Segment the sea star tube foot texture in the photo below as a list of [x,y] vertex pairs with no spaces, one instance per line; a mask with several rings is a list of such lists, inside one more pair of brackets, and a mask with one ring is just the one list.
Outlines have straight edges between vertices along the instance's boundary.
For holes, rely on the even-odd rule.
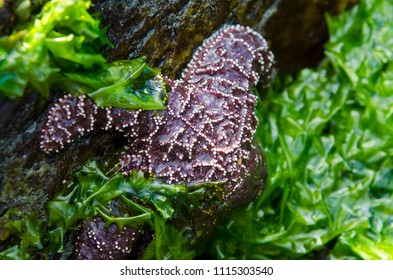
[[256,32],[249,28],[238,25],[227,25],[216,32],[199,47],[179,80],[166,80],[172,89],[168,94],[167,110],[157,111],[131,111],[115,108],[100,108],[91,100],[85,96],[76,97],[69,95],[55,103],[50,110],[41,135],[41,148],[46,152],[57,151],[84,133],[94,128],[113,129],[120,131],[130,142],[120,157],[123,175],[127,176],[133,168],[154,174],[157,180],[174,184],[184,182],[189,185],[205,182],[226,181],[226,189],[224,193],[224,199],[232,208],[250,202],[262,188],[266,173],[266,168],[261,149],[254,137],[258,121],[254,112],[257,100],[252,88],[261,80],[268,81],[271,77],[274,60],[273,54],[268,49],[266,41]]
[[142,234],[141,230],[134,229],[127,226],[120,231],[116,224],[112,224],[107,227],[105,223],[101,217],[96,217],[90,221],[82,221],[82,222],[78,231],[74,258],[77,259],[100,259],[104,260],[109,259],[126,259],[131,252],[138,238]]

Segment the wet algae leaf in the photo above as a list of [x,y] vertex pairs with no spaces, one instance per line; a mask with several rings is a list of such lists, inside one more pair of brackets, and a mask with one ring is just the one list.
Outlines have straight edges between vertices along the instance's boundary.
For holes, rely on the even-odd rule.
[[275,82],[258,111],[261,124],[256,135],[263,144],[267,159],[269,174],[268,186],[259,200],[245,209],[236,211],[225,226],[220,229],[212,243],[212,254],[219,258],[276,259],[315,258],[360,259],[393,259],[393,97],[392,93],[393,67],[393,1],[368,1],[363,1],[349,12],[338,17],[328,17],[330,39],[325,48],[326,58],[317,69],[304,69],[296,79],[289,77]]
[[165,83],[159,69],[148,66],[144,57],[128,60],[123,60],[110,63],[104,64],[97,70],[93,70],[74,72],[66,72],[63,76],[56,79],[65,88],[72,91],[73,93],[86,94],[92,98],[100,107],[111,106],[128,109],[141,109],[152,110],[165,109],[164,102],[166,99],[167,93],[165,87]]
[[30,250],[34,247],[38,249],[43,249],[43,245],[41,239],[43,233],[42,226],[42,222],[34,212],[29,213],[21,219],[15,220],[11,218],[18,210],[10,210],[0,219],[0,240],[4,240],[11,236],[17,236],[20,241],[19,244],[13,246],[9,248],[4,251],[0,252],[0,260],[4,259],[8,260],[25,259],[30,259]]
[[100,26],[100,22],[88,13],[92,1],[58,0],[51,0],[44,5],[40,14],[35,16],[32,22],[16,27],[11,35],[0,37],[0,97],[4,96],[13,99],[20,97],[24,94],[26,88],[30,87],[47,98],[51,89],[61,89],[74,94],[86,94],[93,98],[99,106],[114,106],[131,109],[163,109],[166,95],[165,84],[158,69],[150,68],[143,57],[131,60],[108,63],[100,52],[104,46],[111,45],[104,31]]
[[99,27],[99,22],[91,17],[87,11],[91,1],[55,0],[45,4],[40,15],[25,29],[19,31],[15,30],[12,35],[2,37],[0,41],[0,69],[2,76],[0,83],[0,92],[7,97],[14,98],[22,96],[27,85],[31,84],[34,89],[45,95],[49,95],[49,80],[52,75],[60,71],[61,66],[55,64],[64,60],[82,67],[89,67],[97,63],[102,63],[106,60],[93,49],[94,42],[99,45],[110,44],[105,35]]

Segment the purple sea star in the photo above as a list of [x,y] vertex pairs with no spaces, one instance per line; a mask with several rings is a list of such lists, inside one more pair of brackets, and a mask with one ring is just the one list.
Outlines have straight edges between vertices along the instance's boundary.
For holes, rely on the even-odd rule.
[[[264,164],[260,151],[254,144],[253,136],[257,126],[257,119],[254,112],[257,98],[253,93],[253,87],[260,79],[266,82],[270,79],[274,61],[273,54],[268,50],[266,41],[252,29],[238,25],[232,26],[227,25],[216,32],[198,49],[179,80],[173,81],[166,79],[172,90],[168,94],[167,110],[158,111],[132,111],[116,108],[99,108],[89,97],[68,95],[57,101],[50,109],[42,131],[41,140],[41,148],[46,152],[58,151],[81,135],[98,127],[120,131],[129,139],[129,145],[121,155],[122,172],[126,177],[134,168],[154,174],[157,179],[169,183],[185,182],[190,184],[213,181],[226,181],[225,197],[235,205],[239,199],[239,190],[243,188],[246,197],[252,197],[264,184],[251,182],[254,178],[251,172]],[[258,173],[257,178],[265,178]],[[246,189],[243,184],[249,185]]]
[[130,140],[130,144],[122,155],[122,171],[125,176],[134,168],[154,174],[158,178],[170,183],[186,182],[190,183],[227,180],[228,186],[233,191],[249,173],[248,162],[258,160],[252,142],[257,123],[254,111],[257,98],[252,92],[252,88],[259,80],[259,73],[266,79],[270,78],[273,62],[273,54],[268,50],[266,42],[259,34],[247,27],[237,25],[223,27],[203,43],[194,56],[182,75],[182,79],[168,82],[172,89],[169,95],[167,110],[159,111],[132,111],[116,108],[99,108],[89,97],[68,95],[58,100],[49,111],[41,136],[41,148],[46,152],[57,151],[76,138],[97,127],[105,129],[113,128],[121,132]]
[[112,224],[107,227],[105,223],[101,217],[96,217],[90,221],[82,221],[79,229],[75,246],[75,259],[100,259],[104,260],[109,259],[126,259],[131,252],[135,244],[142,232],[141,230],[134,229],[127,226],[120,231],[116,224]]

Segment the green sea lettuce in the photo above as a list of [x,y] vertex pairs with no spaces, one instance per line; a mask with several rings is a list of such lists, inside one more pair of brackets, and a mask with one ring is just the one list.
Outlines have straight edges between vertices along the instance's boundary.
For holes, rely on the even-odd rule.
[[40,14],[33,17],[31,22],[26,22],[16,27],[11,35],[0,37],[0,97],[7,97],[13,99],[23,96],[28,86],[48,98],[51,89],[61,89],[74,94],[86,94],[93,98],[100,106],[113,106],[131,109],[165,109],[166,94],[165,83],[160,74],[160,70],[148,66],[143,57],[131,60],[108,63],[101,53],[102,48],[111,45],[104,31],[100,26],[100,21],[89,14],[88,10],[91,4],[91,0],[51,0],[44,4]]
[[237,210],[217,234],[211,248],[212,254],[218,258],[275,259],[324,258],[351,259],[393,259],[393,81],[393,1],[364,0],[350,11],[337,17],[327,16],[330,35],[330,40],[325,46],[326,59],[315,69],[303,69],[296,78],[288,77],[276,80],[258,109],[260,124],[256,135],[262,144],[266,155],[269,173],[267,188],[260,199],[245,209]]
[[18,211],[14,209],[15,210],[9,210],[5,215],[1,217],[0,222],[0,240],[4,240],[14,235],[19,237],[20,243],[9,248],[4,251],[0,252],[0,260],[5,259],[9,260],[26,259],[30,259],[30,252],[31,248],[43,249],[43,245],[41,240],[43,232],[42,227],[42,222],[34,212],[30,212],[21,219],[12,219],[11,217]]

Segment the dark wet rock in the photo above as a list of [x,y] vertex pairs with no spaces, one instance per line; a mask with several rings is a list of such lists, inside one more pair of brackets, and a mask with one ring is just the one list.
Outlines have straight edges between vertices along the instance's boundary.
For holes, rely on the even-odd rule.
[[250,27],[259,32],[268,40],[270,46],[276,57],[279,68],[283,71],[295,71],[302,67],[315,65],[323,55],[322,45],[327,39],[327,28],[325,22],[325,13],[339,13],[359,0],[268,0],[230,0],[224,1],[218,0],[200,1],[178,0],[165,1],[123,0],[94,0],[92,11],[101,13],[103,25],[108,27],[108,37],[114,44],[114,48],[106,50],[110,60],[124,59],[146,55],[150,64],[162,68],[164,73],[173,79],[178,78],[181,71],[191,58],[194,51],[204,39],[208,37],[223,24],[228,23],[232,24],[236,23]]

